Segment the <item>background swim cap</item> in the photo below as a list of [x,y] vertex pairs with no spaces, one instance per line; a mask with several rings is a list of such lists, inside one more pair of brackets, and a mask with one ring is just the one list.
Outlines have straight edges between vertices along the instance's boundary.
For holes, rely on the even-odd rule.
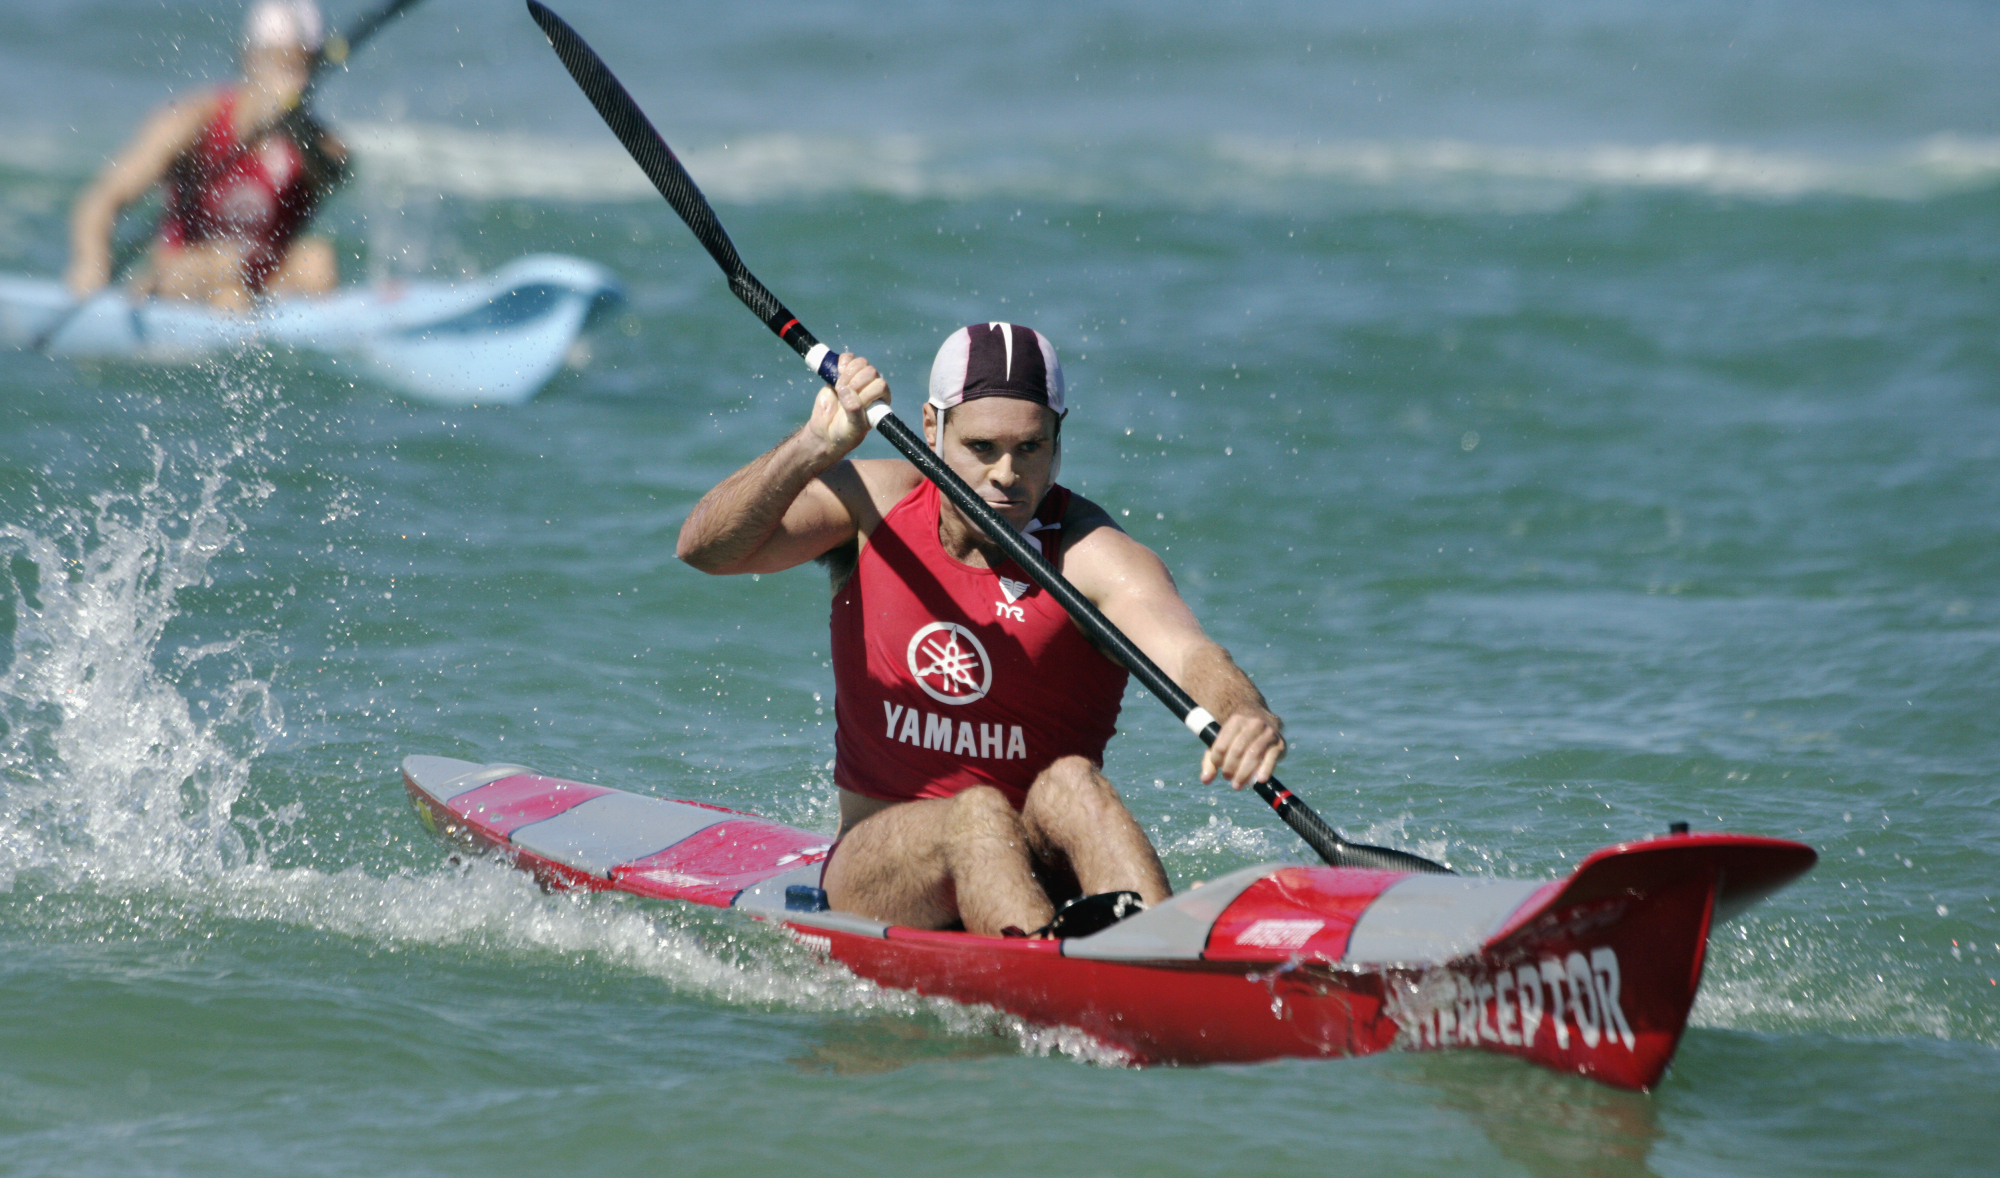
[[301,47],[309,51],[318,51],[323,44],[324,26],[321,14],[314,0],[257,0],[246,14],[243,37],[245,46],[252,49]]
[[1044,404],[1061,416],[1065,411],[1063,375],[1052,343],[1031,327],[994,322],[960,328],[947,337],[936,356],[929,382],[929,403],[944,410],[970,400],[992,396],[1012,397]]

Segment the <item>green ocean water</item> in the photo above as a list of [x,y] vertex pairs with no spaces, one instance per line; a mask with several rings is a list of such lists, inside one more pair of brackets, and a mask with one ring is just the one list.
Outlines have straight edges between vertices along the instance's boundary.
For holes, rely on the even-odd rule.
[[[967,320],[1032,322],[1060,347],[1075,403],[1063,476],[1164,555],[1207,626],[1257,679],[1289,726],[1285,780],[1353,839],[1408,847],[1472,873],[1553,877],[1599,846],[1688,823],[1810,842],[1815,872],[1717,933],[1691,1028],[1664,1084],[1637,1096],[1474,1053],[1137,1071],[1072,1034],[870,987],[745,920],[675,905],[545,894],[493,863],[452,863],[410,812],[395,767],[410,752],[510,761],[637,791],[709,800],[830,831],[831,686],[821,574],[706,579],[672,560],[673,534],[699,494],[801,420],[814,378],[727,295],[710,262],[618,153],[514,5],[431,0],[327,91],[329,116],[356,145],[360,176],[325,216],[355,275],[460,274],[551,249],[614,267],[629,299],[537,400],[514,409],[433,407],[259,350],[178,368],[0,359],[0,1174],[969,1173],[1977,1174],[2000,1148],[2000,737],[2000,103],[1986,72],[2000,24],[1983,5],[1922,4],[1894,21],[1865,6],[1406,6],[1368,15],[1286,5],[1042,7],[1015,21],[931,4],[638,11],[609,1],[563,5],[683,151],[754,270],[825,340],[870,354],[912,407],[939,337]],[[67,202],[149,104],[227,61],[216,45],[235,18],[107,1],[24,5],[0,18],[0,271],[55,272]],[[1196,748],[1163,708],[1134,693],[1108,765],[1180,885],[1249,863],[1309,855],[1255,800],[1198,784]]]

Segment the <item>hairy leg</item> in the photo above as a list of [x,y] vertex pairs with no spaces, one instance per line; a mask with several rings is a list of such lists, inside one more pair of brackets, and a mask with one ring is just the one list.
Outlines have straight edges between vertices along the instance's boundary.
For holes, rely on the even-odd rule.
[[848,828],[824,874],[829,903],[836,909],[918,928],[945,928],[958,919],[971,932],[995,936],[1009,924],[1029,931],[1049,922],[1054,911],[1030,869],[1028,843],[1020,818],[999,791],[981,786],[949,798],[903,802],[874,812]]
[[1057,761],[1036,778],[1021,816],[1034,854],[1038,860],[1067,863],[1084,895],[1120,890],[1136,891],[1149,906],[1170,897],[1171,889],[1154,848],[1109,781],[1087,758],[1072,756]]

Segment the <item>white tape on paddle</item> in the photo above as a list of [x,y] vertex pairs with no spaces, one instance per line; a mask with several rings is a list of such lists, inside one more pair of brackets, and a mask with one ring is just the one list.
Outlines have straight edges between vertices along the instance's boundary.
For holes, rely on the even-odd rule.
[[1184,719],[1185,726],[1199,738],[1209,724],[1217,722],[1213,714],[1203,707],[1197,706],[1190,710]]
[[819,371],[821,362],[830,350],[827,345],[820,343],[810,348],[804,357],[807,367],[816,373]]
[[868,405],[865,410],[865,416],[871,428],[877,427],[883,419],[891,415],[893,409],[886,402],[878,401]]

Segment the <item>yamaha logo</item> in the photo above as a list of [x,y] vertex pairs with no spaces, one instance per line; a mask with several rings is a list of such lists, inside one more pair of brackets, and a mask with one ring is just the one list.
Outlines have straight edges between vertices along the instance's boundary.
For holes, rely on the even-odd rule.
[[908,645],[907,659],[910,670],[918,685],[931,697],[945,704],[960,705],[976,702],[987,694],[991,686],[992,671],[987,652],[969,629],[954,623],[934,622],[917,631]]

